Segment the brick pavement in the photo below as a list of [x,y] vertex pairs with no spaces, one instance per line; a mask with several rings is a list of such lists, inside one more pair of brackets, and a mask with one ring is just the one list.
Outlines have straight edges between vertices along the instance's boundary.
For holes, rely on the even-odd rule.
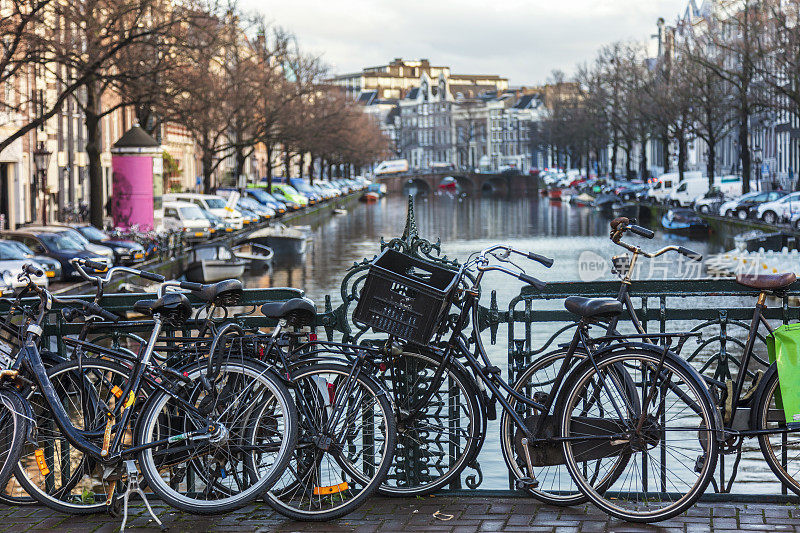
[[[699,503],[684,515],[656,525],[636,525],[609,518],[589,505],[570,508],[549,507],[527,499],[511,497],[460,496],[443,495],[416,499],[393,499],[374,497],[358,510],[345,518],[327,523],[306,523],[287,520],[273,512],[265,504],[256,504],[226,515],[208,517],[184,514],[157,503],[154,508],[170,532],[242,531],[277,532],[409,532],[420,531],[462,533],[496,531],[500,532],[561,533],[583,532],[587,533],[614,532],[692,533],[745,531],[800,532],[800,504],[723,503]],[[103,514],[88,516],[66,516],[38,506],[12,508],[0,505],[0,531],[16,532],[113,532],[119,529],[120,520]],[[143,507],[136,505],[128,529],[133,532],[158,531]]]

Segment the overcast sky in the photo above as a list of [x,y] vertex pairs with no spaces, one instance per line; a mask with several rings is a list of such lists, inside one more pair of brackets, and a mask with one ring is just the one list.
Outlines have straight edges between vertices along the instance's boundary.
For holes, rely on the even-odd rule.
[[295,33],[304,49],[323,57],[336,73],[355,72],[364,67],[384,64],[397,56],[408,59],[427,58],[437,65],[451,66],[454,73],[471,74],[496,74],[509,77],[512,85],[534,84],[545,81],[554,68],[573,72],[577,63],[591,59],[601,45],[618,40],[646,40],[655,33],[658,16],[674,22],[689,0],[505,0],[501,1],[451,0],[244,0],[246,7],[260,11],[275,23]]

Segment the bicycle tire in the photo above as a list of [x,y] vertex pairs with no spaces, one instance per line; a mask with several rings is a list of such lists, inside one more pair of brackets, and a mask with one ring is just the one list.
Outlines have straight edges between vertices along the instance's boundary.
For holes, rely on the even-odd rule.
[[[588,499],[573,481],[569,473],[565,462],[558,464],[541,466],[534,471],[532,476],[539,482],[537,487],[528,487],[524,489],[535,498],[550,505],[561,506],[570,506],[585,503]],[[543,355],[522,370],[514,383],[514,390],[531,398],[535,392],[558,395],[559,391],[551,391],[550,386],[555,378],[560,367],[548,372],[547,368],[565,359],[568,349],[558,349]],[[525,457],[520,457],[519,449],[522,443],[517,442],[519,429],[507,411],[503,410],[500,422],[500,443],[503,456],[510,473],[514,480],[526,478],[527,462]],[[620,456],[618,463],[611,472],[597,483],[600,491],[618,477],[630,459],[630,455]],[[524,408],[527,415],[532,417],[534,410],[530,407],[524,406],[509,394],[507,401],[519,412],[520,407]],[[585,358],[585,352],[575,352],[573,366]],[[541,386],[537,391],[533,389],[538,385],[531,380],[537,380]],[[583,468],[592,468],[588,465]]]
[[11,476],[22,452],[22,448],[27,437],[29,422],[26,412],[25,400],[15,391],[10,389],[0,389],[0,486],[5,487]]
[[[360,412],[368,426],[366,430],[347,426],[347,439],[339,435],[336,442],[338,454],[321,453],[313,441],[320,436],[315,428],[327,422],[328,410],[338,406],[336,391],[352,370],[351,365],[335,362],[321,362],[302,366],[291,371],[290,378],[298,405],[298,413],[300,430],[298,443],[286,472],[265,495],[265,500],[278,513],[295,520],[310,521],[325,521],[343,516],[361,506],[378,488],[391,465],[396,436],[395,421],[390,400],[383,386],[362,372],[354,376],[356,383],[369,394],[368,403],[357,403],[347,411],[353,413]],[[382,444],[377,454],[378,460],[358,465],[350,464],[351,458],[343,459],[346,442],[351,448],[361,437],[362,442],[367,437]],[[358,399],[351,391],[345,398],[354,402]],[[369,435],[370,430],[383,430],[379,439],[375,434]],[[368,474],[356,472],[360,468],[367,468]],[[314,496],[306,503],[304,498]],[[373,451],[369,449],[362,457]],[[319,484],[322,479],[327,485]]]
[[[564,440],[563,449],[570,475],[591,502],[608,514],[627,521],[649,523],[669,519],[683,512],[699,499],[711,480],[716,464],[719,446],[717,436],[721,426],[718,414],[703,380],[689,364],[670,352],[664,356],[660,373],[653,379],[654,371],[662,360],[663,348],[639,344],[619,346],[582,363],[571,372],[564,384],[564,401],[560,403],[559,426],[561,438],[577,440]],[[610,458],[621,449],[634,455],[629,462],[631,474],[624,473],[602,493],[585,479],[575,457],[604,451]],[[635,421],[643,420],[642,411],[649,413],[649,401],[640,402],[639,412],[625,405],[612,389],[619,389],[618,385],[607,383],[613,373],[602,373],[615,365],[624,365],[646,401],[654,390],[651,381],[658,383],[661,390],[650,399],[658,399],[660,416],[648,415],[640,430],[630,429]],[[605,396],[610,400],[607,406],[586,411],[581,407],[582,395],[591,388],[591,399]],[[580,437],[595,438],[607,435],[607,441],[593,440],[580,449]],[[659,461],[649,454],[648,445],[663,450]],[[680,451],[666,452],[666,441],[680,443]],[[654,473],[652,481],[650,465],[660,465],[658,478]],[[675,408],[678,400],[688,402],[683,409]],[[654,491],[649,489],[650,481],[661,487]],[[676,399],[667,396],[671,391]],[[679,422],[671,423],[679,415]],[[605,441],[606,448],[598,448]],[[602,379],[596,379],[599,370]],[[643,375],[635,374],[638,368]],[[598,382],[593,384],[593,375]]]
[[[33,410],[37,426],[38,440],[43,443],[42,449],[49,472],[45,473],[38,467],[35,458],[36,447],[28,442],[24,448],[22,457],[15,469],[15,477],[27,494],[39,503],[59,512],[73,514],[89,514],[105,511],[107,495],[93,492],[96,487],[103,487],[108,491],[108,482],[103,480],[100,463],[69,444],[55,423],[49,407],[39,392],[31,391],[27,398]],[[85,358],[80,361],[67,361],[48,369],[48,376],[55,389],[71,412],[71,420],[86,428],[101,429],[105,424],[105,413],[99,413],[96,405],[86,403],[97,391],[90,395],[86,389],[80,393],[82,413],[78,412],[78,405],[67,398],[77,393],[77,386],[85,388],[87,376],[91,376],[108,403],[115,397],[111,391],[114,385],[123,388],[130,378],[130,369],[111,361],[92,358]],[[65,477],[63,469],[69,456],[69,466]],[[83,376],[78,386],[78,375]]]
[[[270,368],[256,361],[241,359],[222,362],[218,374],[213,381],[213,393],[205,391],[200,383],[208,368],[207,362],[201,360],[181,370],[185,376],[198,384],[186,398],[198,408],[218,412],[213,420],[228,431],[217,443],[210,441],[208,446],[200,445],[184,451],[184,440],[171,442],[164,447],[143,449],[138,455],[141,471],[151,489],[174,508],[196,514],[213,514],[231,511],[242,507],[258,498],[283,474],[295,447],[297,436],[297,416],[292,398],[286,387]],[[137,445],[143,445],[196,430],[200,421],[181,411],[171,394],[159,389],[152,395],[144,409],[137,431]],[[264,413],[263,404],[274,400],[279,406],[283,427],[279,432],[281,439],[275,459],[265,473],[253,471],[254,461],[239,460],[237,453],[230,453],[230,444],[239,449],[249,449],[254,454],[259,447],[247,440],[256,437],[249,429],[254,422],[247,411],[261,407],[260,413]],[[223,418],[230,412],[239,418],[231,420]],[[195,482],[202,484],[203,494],[194,486]],[[176,464],[164,464],[169,460]],[[255,384],[261,385],[257,391]],[[243,387],[241,391],[234,387]]]
[[[478,400],[480,392],[473,378],[455,362],[446,367],[439,389],[431,399],[431,408],[421,414],[411,413],[406,421],[399,418],[400,411],[409,411],[403,408],[413,399],[414,391],[423,376],[430,377],[441,362],[441,357],[431,353],[404,352],[387,363],[393,367],[384,373],[386,388],[392,393],[397,430],[397,438],[394,458],[386,478],[394,483],[384,481],[377,490],[381,494],[391,496],[424,496],[441,489],[458,477],[478,451],[481,427],[481,407]],[[400,378],[414,377],[412,382],[399,382]],[[440,463],[432,463],[429,459],[439,457]],[[447,419],[442,422],[443,412]]]
[[[781,482],[796,494],[800,495],[800,462],[795,454],[786,453],[786,465],[783,464],[783,452],[796,447],[800,441],[800,433],[795,432],[787,433],[777,432],[773,434],[762,434],[757,437],[763,457],[772,471]],[[758,430],[776,429],[779,431],[787,427],[783,409],[778,409],[775,401],[776,395],[780,389],[777,366],[774,362],[769,368],[762,379],[761,389],[752,408],[751,428]]]

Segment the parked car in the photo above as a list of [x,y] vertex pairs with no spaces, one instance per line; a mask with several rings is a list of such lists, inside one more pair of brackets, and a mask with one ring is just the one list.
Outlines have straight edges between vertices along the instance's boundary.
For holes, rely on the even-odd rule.
[[165,201],[163,204],[163,225],[165,230],[178,230],[183,232],[184,238],[188,241],[206,240],[211,234],[212,224],[197,205],[189,202],[175,201]]
[[[278,216],[286,212],[287,208],[285,204],[274,197],[263,188],[258,187],[254,187],[239,191],[243,198],[251,199],[263,206],[270,208],[274,211],[274,216]],[[228,198],[237,189],[227,188],[221,188],[216,191],[218,195]]]
[[772,202],[786,196],[787,193],[782,191],[769,191],[765,192],[760,192],[752,196],[742,197],[733,209],[734,216],[741,220],[745,220],[755,215],[755,213],[759,205],[768,202]]
[[237,202],[237,209],[241,210],[245,209],[257,214],[260,220],[269,220],[274,217],[276,213],[274,209],[259,202],[253,198],[242,196]]
[[792,215],[792,217],[790,221],[791,226],[796,230],[800,231],[800,212],[797,212]]
[[316,190],[310,186],[310,184],[301,178],[292,178],[288,181],[296,191],[309,199],[309,205],[315,205],[323,200],[323,196]]
[[800,212],[800,192],[796,192],[788,194],[777,200],[772,201],[768,201],[759,205],[756,210],[756,217],[768,224],[773,224],[790,221],[794,213]]
[[301,207],[306,207],[309,203],[308,198],[301,194],[290,185],[283,183],[273,183],[271,193],[280,199],[286,198],[285,199],[298,205]]
[[115,254],[111,246],[92,243],[76,229],[70,226],[55,224],[45,226],[29,225],[22,227],[25,229],[40,231],[44,231],[56,233],[61,233],[69,235],[72,239],[81,244],[82,248],[98,256],[104,257],[109,264],[114,264],[115,258]]
[[113,238],[101,230],[89,224],[82,224],[73,226],[86,239],[91,243],[110,247],[114,254],[114,264],[131,265],[145,261],[145,252],[144,247],[140,244],[130,240]]
[[[10,276],[3,275],[3,281],[7,287],[11,289],[15,292],[20,290],[25,287],[25,283],[19,281],[18,277],[23,271],[23,266],[30,263],[38,264],[44,272],[45,267],[37,262],[28,257],[16,247],[7,242],[3,241],[0,244],[0,272],[8,272]],[[48,283],[48,278],[46,273],[41,276],[31,276],[32,281],[37,285],[43,287],[47,287]]]
[[694,206],[695,210],[703,214],[718,213],[722,203],[729,199],[719,188],[715,187],[710,190],[694,201]]
[[12,231],[7,231],[0,233],[0,238],[18,241],[23,243],[37,255],[45,255],[59,261],[62,271],[62,280],[68,280],[81,277],[69,261],[74,258],[83,258],[98,262],[108,263],[108,256],[102,255],[86,250],[81,242],[75,239],[73,233],[24,228]]
[[210,230],[209,230],[211,234],[231,232],[235,230],[233,222],[228,219],[223,219],[206,210],[199,208],[203,216],[208,220],[211,225]]
[[241,213],[229,206],[225,198],[215,195],[211,195],[192,193],[168,193],[163,195],[163,202],[176,201],[183,201],[192,203],[224,219],[232,219],[235,229],[241,229],[244,225],[244,221]]
[[724,202],[720,205],[719,212],[720,216],[724,216],[733,217],[735,214],[735,209],[739,202],[744,201],[755,196],[760,193],[757,191],[753,191],[738,197],[734,197]]
[[21,242],[14,240],[0,240],[0,243],[14,247],[28,259],[33,261],[41,265],[45,272],[45,275],[50,279],[62,280],[62,268],[60,262],[52,258],[42,255],[37,255],[29,248]]

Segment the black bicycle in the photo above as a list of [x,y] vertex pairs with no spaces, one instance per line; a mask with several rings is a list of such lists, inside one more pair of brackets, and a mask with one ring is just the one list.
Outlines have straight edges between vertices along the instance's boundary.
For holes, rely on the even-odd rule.
[[[502,440],[514,443],[502,451],[511,472],[517,474],[517,486],[548,502],[550,492],[538,493],[539,468],[565,464],[571,480],[585,496],[608,513],[630,521],[658,521],[677,515],[695,502],[707,487],[716,463],[717,439],[721,424],[704,381],[692,367],[669,350],[666,340],[687,334],[607,335],[592,339],[588,330],[612,318],[623,312],[619,300],[568,297],[565,307],[580,317],[579,325],[549,389],[529,396],[503,381],[500,369],[491,363],[480,338],[478,309],[483,275],[491,270],[505,273],[541,289],[544,285],[511,262],[512,253],[551,266],[551,260],[506,246],[494,246],[470,257],[457,272],[413,258],[378,258],[371,268],[353,319],[390,335],[390,342],[400,339],[433,356],[432,373],[424,379],[387,372],[388,389],[402,392],[402,402],[395,392],[395,413],[398,427],[427,432],[417,440],[420,457],[432,457],[439,451],[436,439],[429,438],[433,430],[455,442],[461,469],[477,454],[484,439],[480,418],[462,415],[473,411],[459,409],[461,394],[442,396],[453,369],[468,371],[483,394],[476,395],[480,404],[500,403],[505,421]],[[453,412],[447,423],[426,424],[431,412],[437,409]],[[459,287],[470,270],[476,272],[467,289]],[[452,303],[460,309],[454,319],[446,313]],[[646,342],[656,338],[666,339],[662,347]],[[383,290],[377,293],[371,285],[377,280]],[[455,467],[446,472],[451,480],[457,473]],[[400,265],[394,272],[386,268],[387,264]],[[493,407],[482,405],[484,413]],[[383,254],[397,255],[392,249]]]
[[81,299],[57,298],[28,279],[38,268],[28,265],[25,272],[28,289],[40,298],[25,328],[25,341],[14,365],[36,385],[28,392],[37,426],[52,428],[51,437],[35,445],[19,462],[15,475],[32,496],[49,495],[40,502],[62,512],[94,512],[101,501],[112,507],[117,501],[118,485],[127,487],[123,499],[138,489],[139,473],[134,460],[138,462],[147,483],[163,500],[180,509],[197,513],[223,512],[247,504],[266,490],[284,470],[296,440],[296,417],[292,400],[281,380],[262,365],[245,358],[228,358],[216,362],[212,374],[206,361],[197,361],[177,370],[152,363],[154,345],[164,325],[181,326],[193,310],[184,295],[172,293],[155,300],[138,302],[134,310],[153,317],[152,332],[140,353],[134,355],[77,340],[72,343],[97,357],[81,357],[46,370],[37,345],[42,335],[41,321],[55,303],[79,306],[87,315],[96,314],[108,321],[116,321],[119,317]]

